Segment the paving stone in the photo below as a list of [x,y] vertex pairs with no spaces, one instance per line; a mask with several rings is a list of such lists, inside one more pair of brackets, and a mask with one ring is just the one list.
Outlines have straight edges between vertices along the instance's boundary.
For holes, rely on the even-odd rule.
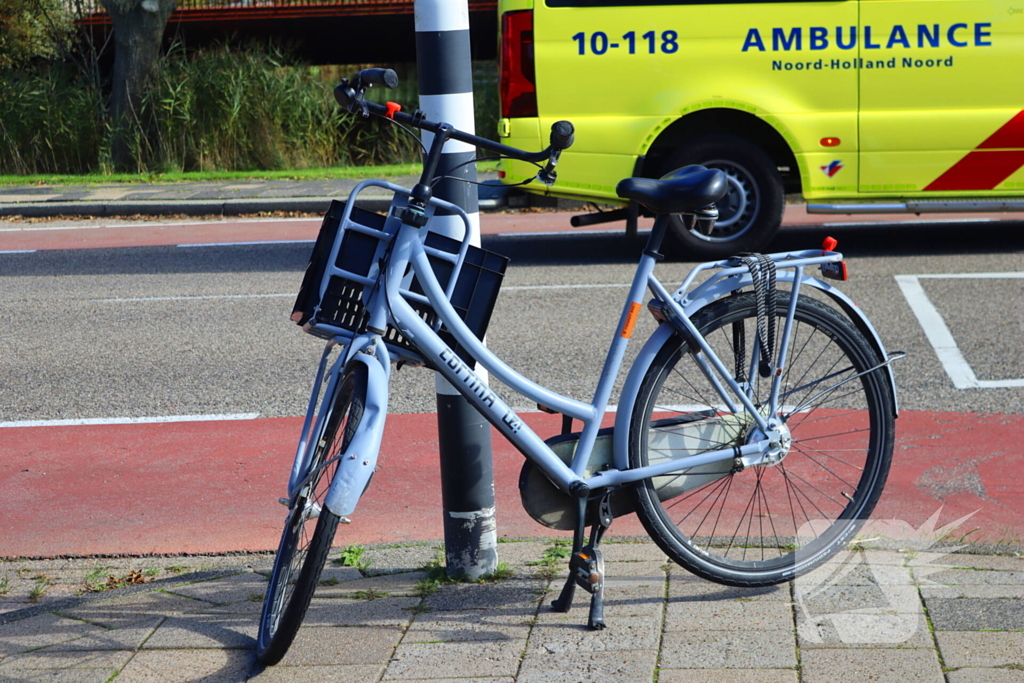
[[129,651],[69,652],[55,652],[37,651],[34,652],[6,657],[0,664],[0,679],[13,672],[32,669],[86,669],[93,668],[118,669],[125,665],[132,657],[133,653]]
[[308,626],[404,626],[412,620],[413,614],[408,610],[421,603],[420,598],[384,598],[373,600],[358,600],[347,598],[313,598],[303,623]]
[[868,563],[872,565],[885,565],[908,566],[916,554],[891,550],[872,550],[868,549],[863,553]]
[[67,669],[46,669],[24,670],[18,671],[16,676],[8,678],[2,674],[4,670],[0,669],[0,680],[22,683],[106,683],[117,673],[117,669],[109,668],[95,668],[89,669],[69,668]]
[[421,678],[411,679],[401,679],[403,683],[515,683],[515,679],[511,677],[474,677],[466,678],[461,677],[457,678],[435,678],[425,679]]
[[1024,670],[981,668],[963,668],[956,671],[948,672],[947,677],[948,683],[1024,683]]
[[935,564],[948,565],[946,566],[1009,571],[1024,572],[1024,557],[992,555],[980,555],[961,553],[937,555],[933,558],[930,553],[921,553],[914,559],[926,562],[933,560]]
[[929,648],[935,645],[924,614],[861,614],[849,612],[809,619],[798,611],[797,622],[798,642],[801,648],[843,648],[894,647]]
[[165,617],[153,617],[148,620],[117,629],[104,629],[84,637],[50,646],[39,652],[57,652],[66,651],[71,652],[113,650],[136,650],[152,635],[155,630],[163,621]]
[[665,631],[689,631],[700,630],[725,631],[730,630],[743,631],[784,630],[793,628],[793,615],[791,607],[787,604],[779,602],[712,601],[707,603],[687,602],[669,602],[667,609],[665,623]]
[[716,670],[708,669],[697,671],[678,669],[662,669],[659,674],[658,683],[798,683],[798,672],[790,669],[720,669]]
[[143,649],[198,648],[225,648],[229,649],[254,647],[258,626],[257,621],[247,617],[231,615],[201,615],[169,616],[143,645]]
[[945,631],[936,633],[936,640],[942,653],[945,665],[952,668],[969,667],[998,667],[1008,665],[1016,665],[1024,669],[1024,632],[955,632]]
[[353,627],[302,627],[288,651],[278,666],[312,666],[382,664],[388,662],[403,633],[397,628]]
[[636,542],[606,542],[600,546],[607,562],[653,562],[659,564],[671,562],[667,556],[652,541]]
[[401,644],[396,650],[388,667],[383,680],[403,680],[413,678],[434,678],[450,675],[455,671],[467,677],[482,676],[516,676],[523,647],[522,640],[509,641],[488,641],[441,643],[421,643]]
[[791,602],[790,583],[772,586],[753,588],[746,588],[727,586],[708,581],[679,570],[673,569],[670,575],[668,594],[671,601],[688,601],[703,602],[715,600],[731,600],[776,601]]
[[251,572],[207,581],[167,587],[165,590],[169,593],[202,600],[218,605],[232,604],[249,600],[251,595],[263,596],[267,590],[268,580],[263,575]]
[[538,649],[527,654],[523,660],[516,683],[578,683],[582,681],[589,683],[635,683],[652,679],[657,657],[656,650],[638,651],[632,650],[589,652],[584,657],[567,657],[564,653],[552,654]]
[[551,654],[563,653],[571,658],[573,652],[587,652],[613,650],[657,650],[661,637],[661,621],[643,617],[619,617],[609,622],[609,628],[601,631],[590,631],[583,619],[579,623],[551,622],[536,625],[530,635],[527,652],[541,651]]
[[330,583],[335,581],[339,583],[366,579],[364,575],[359,569],[354,567],[340,566],[333,565],[329,561],[322,571],[320,581]]
[[945,599],[930,598],[925,601],[934,630],[955,631],[1000,630],[1024,630],[1024,601],[1012,599],[989,599],[979,598]]
[[60,610],[59,614],[109,628],[118,628],[150,619],[154,617],[195,612],[213,607],[212,603],[204,601],[153,591],[110,599],[85,600],[76,606]]
[[[886,564],[873,565],[866,562],[859,562],[837,565],[828,563],[795,580],[794,585],[797,592],[810,588],[813,589],[823,585],[862,586],[887,585],[913,585],[913,579],[910,568]],[[859,552],[857,560],[863,559]]]
[[515,542],[513,543],[498,543],[497,550],[499,563],[506,563],[514,567],[525,567],[530,563],[542,560],[544,550],[551,546],[549,542]]
[[844,586],[840,585],[826,586],[816,590],[801,590],[798,584],[794,594],[795,602],[810,614],[814,616],[869,609],[893,613],[916,613],[924,611],[917,588],[911,585]]
[[467,611],[451,611],[427,613],[416,616],[414,621],[406,632],[403,643],[431,642],[449,642],[495,640],[519,640],[525,642],[535,621],[530,615],[507,614],[475,610]]
[[795,637],[791,631],[778,630],[774,631],[680,631],[665,633],[662,641],[661,664],[662,669],[681,668],[697,669],[714,668],[791,668],[796,666]]
[[415,595],[417,584],[424,580],[427,576],[426,572],[407,572],[381,575],[373,577],[345,581],[339,580],[335,584],[332,576],[326,574],[322,577],[315,593],[316,597],[345,597],[356,593],[377,592],[382,592],[392,596],[406,596]]
[[944,683],[944,677],[935,650],[927,649],[818,649],[803,651],[801,657],[803,683],[834,683],[838,681],[870,681],[874,683],[905,683],[910,680],[916,683]]
[[[434,559],[436,554],[435,544],[426,544],[422,545],[387,548],[367,548],[362,558],[370,564],[365,570],[367,574],[375,574],[395,572],[406,572],[419,570]],[[336,554],[332,553],[329,558],[334,558]],[[336,553],[340,555],[340,550]]]
[[933,598],[995,598],[1024,600],[1024,586],[1010,585],[920,585],[919,590],[924,599]]
[[101,627],[52,614],[44,614],[16,621],[0,626],[0,655],[11,655],[95,634],[103,631]]
[[[605,597],[605,621],[611,623],[620,618],[635,617],[642,617],[656,621],[660,624],[663,620],[664,602],[661,598],[634,598],[612,594]],[[558,595],[558,591],[549,592],[537,612],[538,623],[556,623],[583,624],[587,622],[591,595],[583,591],[577,589],[570,612],[555,612],[550,604]]]
[[[278,665],[263,670],[247,679],[259,683],[369,683],[377,681],[385,669],[383,665],[309,666],[298,667]],[[490,682],[497,679],[485,679]],[[431,683],[441,683],[435,680]],[[471,679],[459,679],[465,681]],[[511,683],[513,679],[507,679]]]
[[535,578],[516,577],[494,583],[475,584],[465,583],[441,586],[439,590],[425,599],[424,603],[433,610],[494,609],[527,611],[535,610],[539,600],[538,590],[545,588],[547,583]]
[[[927,574],[927,580],[921,583],[929,582],[946,585],[1011,585],[1024,586],[1024,571],[973,570],[969,569],[949,569]],[[921,571],[915,569],[915,574]]]
[[173,681],[187,681],[191,683],[240,683],[247,680],[255,662],[255,653],[249,650],[215,649],[197,650],[144,650],[137,653],[118,675],[116,683],[169,683]]

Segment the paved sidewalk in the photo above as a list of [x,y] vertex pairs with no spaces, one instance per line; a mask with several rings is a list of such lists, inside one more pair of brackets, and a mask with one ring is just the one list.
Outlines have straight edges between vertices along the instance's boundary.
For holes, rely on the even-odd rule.
[[[563,582],[564,562],[544,563],[554,547],[552,540],[501,543],[499,553],[515,574],[494,583],[431,585],[424,570],[438,557],[433,543],[367,548],[365,570],[340,566],[340,550],[334,550],[297,641],[280,664],[262,671],[254,663],[254,637],[272,556],[265,554],[206,557],[164,557],[0,562],[0,680],[5,681],[176,681],[335,681],[359,683],[382,681],[544,682],[775,683],[854,681],[937,683],[1010,683],[1024,680],[1024,558],[1005,556],[871,550],[846,554],[839,565],[784,586],[741,590],[706,582],[669,563],[651,542],[611,542],[604,544],[608,561],[607,631],[586,631],[587,596],[580,593],[570,614],[555,614],[548,606]],[[86,588],[134,582],[145,582],[96,593]]]
[[[75,186],[67,185],[0,186],[0,216],[19,215],[27,217],[41,217],[61,215],[115,216],[134,215],[242,215],[272,212],[325,213],[332,199],[346,197],[362,179],[335,179],[329,180],[257,180],[188,182],[120,183]],[[386,208],[390,202],[390,195],[385,189],[372,187],[362,191],[360,205],[371,210]],[[494,208],[500,203],[497,199],[499,188],[480,186],[481,208]],[[385,179],[409,188],[417,182],[419,176],[393,176]],[[497,173],[481,173],[478,180],[496,182]]]

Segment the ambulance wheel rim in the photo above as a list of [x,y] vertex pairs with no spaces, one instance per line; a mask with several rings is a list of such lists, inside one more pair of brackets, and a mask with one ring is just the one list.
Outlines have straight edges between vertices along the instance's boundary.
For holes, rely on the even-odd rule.
[[734,239],[748,231],[752,226],[760,208],[760,198],[757,185],[747,169],[733,161],[718,159],[704,162],[707,168],[718,169],[725,173],[729,189],[727,195],[716,204],[719,212],[719,217],[711,234],[706,236],[696,227],[690,231],[693,236],[706,241],[724,241]]

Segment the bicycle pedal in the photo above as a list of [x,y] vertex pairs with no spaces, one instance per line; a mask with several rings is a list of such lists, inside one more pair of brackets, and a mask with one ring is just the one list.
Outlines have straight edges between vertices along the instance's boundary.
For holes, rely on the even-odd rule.
[[571,556],[570,561],[570,573],[577,585],[592,594],[599,592],[603,587],[605,575],[603,557],[600,550],[590,546],[586,546],[578,553]]

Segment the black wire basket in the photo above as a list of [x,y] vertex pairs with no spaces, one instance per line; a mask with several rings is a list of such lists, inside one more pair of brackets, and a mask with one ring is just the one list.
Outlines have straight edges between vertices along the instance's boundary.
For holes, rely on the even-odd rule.
[[[324,297],[320,298],[320,290],[335,241],[341,239],[335,266],[361,277],[370,277],[388,244],[383,238],[341,226],[346,202],[334,200],[325,216],[308,264],[293,310],[292,319],[312,335],[327,339],[365,333],[368,316],[363,299],[366,285],[337,275],[330,275]],[[470,245],[463,260],[450,301],[457,313],[478,338],[482,338],[486,332],[508,262],[506,257]],[[428,231],[425,241],[426,248],[450,255],[453,261],[430,253],[428,258],[441,287],[446,290],[456,266],[462,242]],[[426,322],[434,327],[445,342],[468,363],[476,362],[440,322],[436,313],[428,303],[407,297],[412,306]],[[383,233],[387,216],[353,207],[349,222]],[[412,344],[390,325],[384,337],[385,342],[408,354],[418,355]],[[423,295],[423,290],[414,276],[409,287],[401,293]]]

